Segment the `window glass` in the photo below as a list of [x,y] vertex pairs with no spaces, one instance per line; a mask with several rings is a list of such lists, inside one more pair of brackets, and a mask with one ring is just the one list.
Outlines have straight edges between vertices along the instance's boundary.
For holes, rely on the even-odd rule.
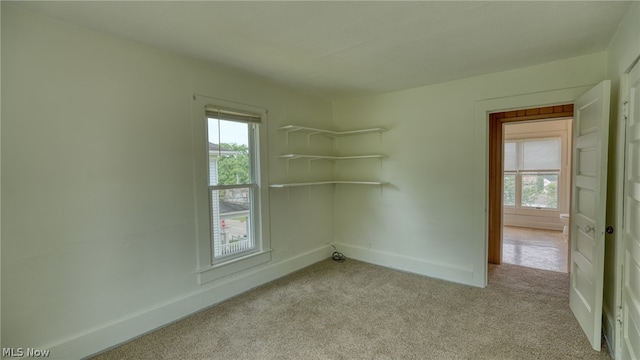
[[229,195],[234,193],[244,195],[250,191],[250,189],[240,188],[241,189],[211,190],[212,205],[213,227],[214,231],[213,238],[213,246],[214,258],[220,258],[253,249],[255,244],[251,229],[251,211],[249,198],[240,201]]
[[503,205],[508,206],[542,209],[558,209],[558,182],[561,164],[561,138],[528,139],[509,140],[504,142],[504,168],[503,191]]
[[558,173],[549,173],[547,174],[522,174],[521,179],[522,197],[521,202],[522,207],[528,207],[552,209],[556,209],[558,206]]
[[208,141],[210,162],[209,173],[209,184],[214,185],[251,184],[251,169],[249,155],[249,129],[250,124],[224,120],[220,120],[208,118]]
[[504,173],[503,194],[503,204],[506,206],[515,206],[516,202],[515,203],[516,197],[516,174],[508,174]]
[[213,261],[223,258],[254,250],[256,246],[253,227],[254,211],[254,193],[257,188],[253,160],[255,156],[254,142],[250,140],[258,125],[245,122],[207,118],[207,138],[208,142],[210,203]]

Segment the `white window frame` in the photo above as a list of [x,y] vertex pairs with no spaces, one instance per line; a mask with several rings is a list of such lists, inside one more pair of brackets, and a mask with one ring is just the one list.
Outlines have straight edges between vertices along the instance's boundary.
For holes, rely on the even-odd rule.
[[[564,174],[562,170],[563,166],[564,153],[563,149],[565,144],[564,136],[560,135],[555,136],[546,136],[512,137],[505,139],[505,143],[510,142],[516,143],[516,153],[518,165],[522,165],[524,155],[522,154],[523,142],[536,140],[559,139],[560,141],[559,167],[556,169],[531,169],[525,170],[521,169],[511,170],[503,170],[503,175],[515,175],[515,192],[514,197],[515,201],[515,205],[508,205],[503,203],[503,207],[507,208],[540,211],[551,211],[558,212],[563,206],[562,201],[564,193],[563,182],[563,178]],[[522,200],[522,181],[523,175],[546,175],[544,174],[557,175],[558,179],[557,186],[557,208],[547,208],[524,205]]]
[[[258,164],[255,160],[258,154],[256,147],[257,143],[256,138],[259,132],[258,125],[244,122],[239,122],[248,126],[249,167],[250,181],[248,184],[235,184],[231,185],[213,184],[208,184],[209,206],[211,219],[210,226],[212,241],[215,242],[215,234],[218,227],[214,222],[218,219],[222,220],[222,214],[218,214],[216,218],[211,212],[214,202],[220,200],[213,198],[212,191],[218,191],[240,189],[248,189],[251,202],[247,222],[249,238],[253,241],[254,245],[252,248],[227,255],[221,255],[216,258],[215,244],[212,245],[212,264],[221,264],[233,259],[241,257],[260,251],[259,244],[260,232],[255,230],[257,224],[255,219],[259,218],[258,210],[260,209],[259,188],[258,184],[259,178],[257,175],[258,170]],[[211,175],[211,160],[207,164],[208,168],[207,173]],[[208,119],[214,118],[208,115],[204,121],[208,123]],[[207,125],[207,131],[209,130]]]
[[[266,109],[244,104],[194,94],[192,107],[194,190],[198,268],[196,271],[201,285],[248,269],[255,266],[269,262],[271,258],[269,222],[267,151],[267,113]],[[210,107],[235,110],[242,112],[260,115],[260,122],[252,139],[256,156],[251,160],[254,172],[255,182],[252,186],[253,196],[252,207],[253,219],[252,234],[255,246],[251,251],[245,252],[232,256],[216,259],[213,254],[213,217],[211,213],[209,175],[209,158],[207,128],[208,117],[205,108]]]
[[[554,217],[559,214],[567,212],[569,208],[569,200],[567,194],[570,190],[568,186],[570,179],[570,153],[571,155],[570,143],[571,131],[569,127],[568,131],[536,131],[525,134],[515,134],[506,136],[504,141],[528,140],[550,138],[561,138],[561,147],[562,151],[561,158],[561,167],[559,173],[558,195],[559,199],[557,209],[551,209],[547,208],[537,209],[533,207],[521,207],[506,205],[502,204],[504,210],[504,214],[514,215],[537,216],[549,216]],[[517,173],[514,171],[503,171],[503,175],[506,173]],[[516,204],[521,195],[516,193]],[[516,182],[521,181],[516,175]]]

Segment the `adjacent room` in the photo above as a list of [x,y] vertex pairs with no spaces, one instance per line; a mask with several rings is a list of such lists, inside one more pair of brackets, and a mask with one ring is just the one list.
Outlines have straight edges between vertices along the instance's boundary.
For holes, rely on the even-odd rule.
[[45,356],[56,359],[233,358],[253,359],[346,358],[546,358],[635,359],[640,356],[640,265],[640,139],[640,90],[640,1],[499,2],[377,1],[242,2],[220,1],[2,1],[0,45],[1,339],[4,357]]
[[571,144],[572,119],[544,119],[535,121],[513,122],[504,125],[503,199],[503,261],[507,263],[536,268],[562,272],[568,272],[568,224],[570,204]]

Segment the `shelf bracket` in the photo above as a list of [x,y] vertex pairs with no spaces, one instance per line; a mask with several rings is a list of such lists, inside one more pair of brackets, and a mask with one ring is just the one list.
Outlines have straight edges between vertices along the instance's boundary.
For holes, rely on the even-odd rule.
[[301,129],[295,129],[293,130],[287,130],[286,133],[286,140],[285,144],[288,145],[289,145],[289,135],[290,133],[299,131]]
[[314,161],[320,160],[324,160],[325,159],[317,158],[312,158],[308,159],[308,172],[311,173],[311,168],[312,170],[311,163]]
[[311,132],[307,134],[307,147],[310,148],[311,144],[311,138],[313,135],[322,134],[322,132]]

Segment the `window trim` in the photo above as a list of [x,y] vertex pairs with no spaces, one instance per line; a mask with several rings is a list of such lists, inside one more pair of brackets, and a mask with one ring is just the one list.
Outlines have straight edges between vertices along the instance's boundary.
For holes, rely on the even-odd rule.
[[[192,110],[194,198],[195,212],[195,230],[197,258],[197,268],[195,272],[198,276],[201,285],[271,261],[271,255],[269,223],[268,171],[267,124],[267,109],[196,94],[193,95]],[[257,133],[254,138],[257,157],[254,162],[256,169],[254,191],[254,205],[258,208],[254,210],[255,251],[245,252],[216,261],[213,256],[213,242],[211,234],[212,228],[209,197],[208,150],[207,137],[207,110],[212,108],[230,109],[251,114],[255,114],[260,117]]]
[[[504,194],[502,206],[506,209],[516,210],[559,211],[561,206],[562,184],[563,150],[564,140],[562,135],[552,136],[551,135],[545,136],[519,136],[515,135],[504,139],[503,146],[503,155],[506,159],[507,152],[505,148],[508,143],[515,144],[516,169],[505,169],[507,160],[503,160],[503,195],[504,193],[504,177],[507,175],[514,175],[515,179],[514,184],[515,188],[514,199],[515,205],[504,204]],[[556,208],[544,207],[528,206],[523,203],[523,176],[532,174],[539,175],[556,175],[558,179],[557,183]],[[526,142],[545,140],[552,140],[555,139],[559,140],[559,145],[558,168],[544,168],[524,169],[525,157],[524,147]]]
[[[554,211],[556,212],[560,210],[561,202],[561,195],[562,195],[560,187],[561,183],[561,178],[562,174],[560,170],[536,170],[518,171],[516,175],[516,183],[518,196],[516,199],[516,208],[529,210],[544,211]],[[530,206],[523,204],[523,186],[522,182],[525,175],[554,175],[558,178],[557,182],[556,197],[556,208],[546,207],[542,207]]]
[[[520,181],[520,173],[538,172],[540,173],[557,172],[559,177],[558,184],[558,208],[541,208],[521,206],[521,194],[516,193],[516,205],[504,205],[504,199],[501,205],[504,214],[534,216],[555,216],[554,212],[558,214],[566,212],[569,205],[566,193],[569,190],[567,186],[570,172],[569,166],[571,159],[571,152],[569,146],[569,141],[571,136],[571,132],[555,131],[539,131],[523,134],[514,134],[503,136],[502,152],[504,157],[504,144],[508,142],[516,142],[530,140],[543,139],[560,138],[561,142],[560,148],[561,152],[560,157],[560,169],[514,170],[505,170],[503,163],[502,177],[508,173],[516,174],[516,184]],[[548,120],[564,120],[560,118]],[[522,156],[519,152],[517,156]]]
[[[236,189],[248,189],[252,200],[250,205],[249,214],[249,233],[254,245],[251,249],[248,249],[231,254],[217,257],[215,255],[215,245],[212,246],[212,266],[222,264],[237,258],[241,258],[261,251],[261,232],[256,230],[260,225],[259,218],[260,200],[259,196],[260,192],[259,183],[260,179],[259,168],[259,162],[255,155],[260,153],[258,147],[259,142],[258,138],[260,131],[258,127],[262,120],[253,114],[248,120],[246,116],[241,115],[239,110],[232,111],[233,116],[219,116],[223,112],[213,112],[208,105],[205,109],[205,130],[207,134],[209,130],[209,119],[213,119],[227,121],[236,122],[247,126],[249,149],[248,155],[249,161],[249,172],[250,182],[241,184],[218,184],[212,185],[208,180],[209,211],[214,201],[212,195],[213,191],[218,191]],[[210,223],[210,235],[215,235],[215,225],[212,220]],[[207,173],[211,174],[210,161],[207,161]],[[208,219],[213,219],[211,212]]]

